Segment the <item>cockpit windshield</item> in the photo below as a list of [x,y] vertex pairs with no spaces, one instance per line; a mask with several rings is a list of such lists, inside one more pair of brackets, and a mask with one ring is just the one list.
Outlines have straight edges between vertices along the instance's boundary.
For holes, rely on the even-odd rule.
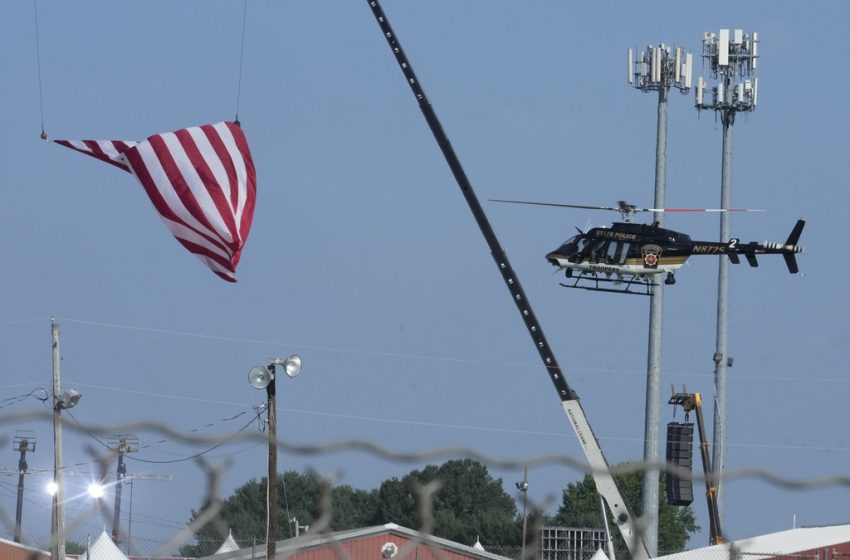
[[584,248],[587,242],[586,235],[580,234],[572,237],[567,240],[564,244],[564,252],[568,255],[572,255],[579,254]]

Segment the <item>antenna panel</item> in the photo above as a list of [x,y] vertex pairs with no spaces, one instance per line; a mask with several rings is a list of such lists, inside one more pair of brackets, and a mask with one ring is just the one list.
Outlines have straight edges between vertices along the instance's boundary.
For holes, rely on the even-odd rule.
[[735,29],[733,34],[733,38],[732,40],[733,44],[737,45],[741,45],[743,42],[743,30],[741,29]]
[[717,53],[719,66],[729,66],[729,29],[721,29],[719,33],[718,46]]

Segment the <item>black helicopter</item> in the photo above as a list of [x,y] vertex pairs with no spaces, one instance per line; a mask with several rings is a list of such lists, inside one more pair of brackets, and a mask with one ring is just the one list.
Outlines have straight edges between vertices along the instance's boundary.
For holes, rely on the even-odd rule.
[[666,273],[665,285],[675,284],[675,272],[693,255],[726,255],[733,264],[739,264],[741,254],[753,268],[758,266],[757,254],[782,254],[790,273],[799,273],[795,255],[804,249],[797,245],[806,222],[799,219],[785,243],[765,242],[761,244],[755,242],[743,243],[735,237],[726,242],[694,241],[688,235],[655,225],[631,223],[632,216],[639,212],[735,212],[758,211],[747,209],[672,209],[640,208],[620,200],[617,207],[594,206],[495,199],[490,200],[495,202],[616,211],[621,213],[623,222],[614,222],[610,228],[598,227],[571,237],[557,249],[547,254],[546,258],[551,264],[564,270],[567,278],[574,278],[571,284],[560,283],[565,287],[630,294],[651,295],[655,275]]

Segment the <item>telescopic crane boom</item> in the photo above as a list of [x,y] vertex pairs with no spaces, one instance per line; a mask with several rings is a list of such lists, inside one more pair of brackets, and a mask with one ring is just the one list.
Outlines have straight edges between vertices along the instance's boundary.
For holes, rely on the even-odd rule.
[[635,523],[620,494],[598,441],[580,404],[577,394],[569,385],[547,341],[521,285],[505,253],[498,240],[465,172],[440,122],[408,60],[378,0],[367,0],[374,16],[389,45],[452,172],[488,245],[495,262],[525,324],[559,396],[563,410],[569,419],[589,463],[598,492],[605,500],[634,560],[646,560],[649,556]]

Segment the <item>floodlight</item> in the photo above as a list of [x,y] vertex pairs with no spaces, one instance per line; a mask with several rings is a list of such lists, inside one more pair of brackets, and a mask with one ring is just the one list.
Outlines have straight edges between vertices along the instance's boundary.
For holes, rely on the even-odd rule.
[[98,499],[103,497],[105,493],[105,489],[104,486],[98,483],[90,483],[87,489],[88,494],[93,498]]
[[66,389],[62,394],[57,402],[57,406],[61,409],[69,409],[74,407],[79,401],[81,397],[81,393],[74,389]]
[[296,377],[300,373],[302,365],[301,357],[297,354],[293,354],[286,359],[283,364],[285,372],[288,377],[292,378]]
[[52,496],[56,495],[58,491],[58,485],[56,481],[52,480],[48,482],[45,489],[48,494]]
[[267,366],[258,366],[251,369],[248,376],[250,385],[256,389],[264,389],[270,384],[273,379],[273,374]]

